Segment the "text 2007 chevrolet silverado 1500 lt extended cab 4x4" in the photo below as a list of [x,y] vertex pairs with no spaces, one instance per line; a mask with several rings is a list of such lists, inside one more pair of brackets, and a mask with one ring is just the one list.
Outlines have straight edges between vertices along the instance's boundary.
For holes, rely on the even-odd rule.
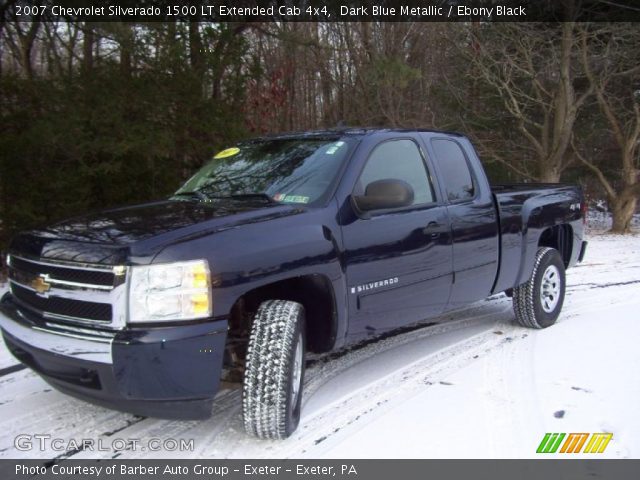
[[406,326],[503,291],[512,296],[516,320],[526,327],[543,328],[554,324],[561,310],[565,291],[565,270],[582,259],[586,246],[583,233],[584,201],[579,187],[528,184],[491,187],[471,143],[462,135],[437,131],[349,129],[284,135],[247,141],[219,153],[167,200],[87,215],[19,235],[12,241],[7,259],[11,289],[0,302],[2,335],[13,354],[59,390],[93,402],[144,415],[178,418],[206,418],[224,372],[243,372],[243,421],[248,432],[264,438],[282,438],[291,434],[299,422],[306,351],[327,352],[379,333]]

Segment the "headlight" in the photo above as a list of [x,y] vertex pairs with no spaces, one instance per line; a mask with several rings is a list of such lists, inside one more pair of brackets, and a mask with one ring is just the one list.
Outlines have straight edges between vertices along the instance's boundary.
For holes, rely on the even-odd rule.
[[152,322],[195,319],[210,317],[212,313],[212,305],[209,267],[205,260],[145,266],[135,266],[131,268],[131,281],[129,301],[129,322]]

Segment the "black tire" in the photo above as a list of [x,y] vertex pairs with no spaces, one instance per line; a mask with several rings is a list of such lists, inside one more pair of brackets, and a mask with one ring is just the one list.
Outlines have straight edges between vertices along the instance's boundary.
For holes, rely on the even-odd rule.
[[513,304],[516,320],[521,325],[526,327],[540,329],[549,327],[555,323],[559,315],[563,305],[565,293],[565,269],[563,260],[559,252],[553,248],[543,247],[538,250],[530,279],[525,283],[513,289]]
[[305,335],[304,307],[299,303],[281,300],[269,300],[261,304],[254,318],[249,341],[243,385],[243,419],[246,432],[259,438],[270,439],[283,439],[289,437],[295,430],[299,424],[304,375]]

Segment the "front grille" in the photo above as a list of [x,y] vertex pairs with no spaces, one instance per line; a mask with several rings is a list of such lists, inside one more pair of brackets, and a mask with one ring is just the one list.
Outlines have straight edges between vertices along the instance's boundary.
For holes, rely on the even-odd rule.
[[113,271],[105,270],[104,271],[65,267],[43,263],[27,261],[17,257],[12,257],[11,262],[12,268],[18,271],[37,275],[44,274],[48,274],[55,279],[85,284],[107,286],[113,286],[115,277]]
[[40,312],[67,317],[104,322],[110,322],[112,319],[112,308],[110,304],[76,300],[59,297],[43,297],[28,289],[15,284],[12,287],[12,292],[14,296],[19,302]]
[[123,303],[126,299],[126,269],[122,267],[106,267],[69,264],[41,259],[37,260],[11,255],[9,265],[9,277],[11,291],[17,303],[41,316],[46,322],[61,323],[92,323],[105,328],[122,328],[125,322]]

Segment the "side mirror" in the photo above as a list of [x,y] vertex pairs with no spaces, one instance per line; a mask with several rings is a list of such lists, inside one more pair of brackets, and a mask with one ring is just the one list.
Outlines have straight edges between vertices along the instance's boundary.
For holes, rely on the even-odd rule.
[[364,212],[375,210],[389,209],[403,207],[411,205],[414,199],[414,192],[411,186],[407,182],[396,179],[385,179],[372,182],[366,186],[364,195],[356,196],[352,196],[352,200],[355,206],[359,211]]

